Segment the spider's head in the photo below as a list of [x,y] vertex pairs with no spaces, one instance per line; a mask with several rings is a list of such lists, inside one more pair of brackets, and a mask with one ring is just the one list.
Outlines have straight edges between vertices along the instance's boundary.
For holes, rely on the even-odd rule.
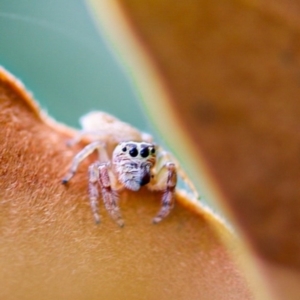
[[143,142],[134,142],[131,141],[127,142],[123,142],[117,145],[113,153],[113,157],[112,162],[118,176],[119,181],[124,184],[126,188],[135,191],[140,189],[140,187],[149,183],[151,179],[152,173],[152,168],[154,167],[156,160],[156,150],[155,145],[149,143]]

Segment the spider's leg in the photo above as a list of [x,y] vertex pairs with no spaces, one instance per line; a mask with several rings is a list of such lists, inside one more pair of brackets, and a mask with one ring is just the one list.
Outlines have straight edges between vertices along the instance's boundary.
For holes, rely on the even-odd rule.
[[102,136],[98,133],[100,132],[88,130],[83,129],[79,131],[74,138],[67,140],[66,145],[67,143],[67,146],[71,147],[77,144],[82,141],[85,136],[91,136],[95,137],[95,140]]
[[109,164],[107,163],[103,163],[98,167],[99,177],[99,183],[105,207],[112,219],[116,221],[116,222],[120,227],[124,227],[124,222],[122,218],[120,210],[117,201],[118,203],[118,196],[117,191],[112,190],[111,181],[109,175]]
[[98,169],[100,164],[101,163],[97,162],[89,166],[89,196],[90,204],[94,218],[96,224],[100,223],[100,218],[98,204],[99,193],[98,192]]
[[156,182],[153,186],[149,186],[150,189],[163,191],[162,201],[162,205],[160,210],[156,216],[153,220],[153,223],[158,223],[168,215],[174,206],[174,197],[177,180],[177,173],[175,164],[171,162],[167,162],[161,166],[157,174]]
[[88,156],[93,152],[98,149],[99,156],[99,160],[102,161],[108,160],[107,156],[103,142],[97,141],[91,143],[85,147],[74,157],[70,170],[66,176],[62,179],[62,183],[64,184],[68,183],[70,179],[74,176],[77,170],[80,163]]
[[82,140],[84,135],[86,135],[86,132],[82,130],[78,132],[75,137],[66,141],[66,145],[70,147],[71,147],[77,144]]
[[180,165],[173,155],[159,147],[158,150],[159,148],[158,152],[159,154],[157,158],[158,164],[160,164],[163,162],[167,161],[171,161],[175,163],[178,176],[179,176],[190,190],[195,198],[197,199],[201,198],[200,197],[196,188],[189,178],[188,177],[185,172],[180,166]]

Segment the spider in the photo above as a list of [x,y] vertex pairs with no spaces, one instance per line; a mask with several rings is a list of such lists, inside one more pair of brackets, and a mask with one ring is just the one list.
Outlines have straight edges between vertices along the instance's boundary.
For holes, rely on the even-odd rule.
[[95,151],[97,151],[99,156],[98,160],[89,166],[88,174],[89,180],[89,198],[91,207],[95,222],[100,224],[100,218],[98,207],[99,189],[106,209],[112,218],[122,228],[124,224],[118,204],[118,193],[125,188],[132,191],[137,191],[143,186],[147,186],[150,191],[163,191],[161,208],[158,213],[153,219],[153,223],[158,223],[168,215],[174,206],[174,195],[177,182],[177,168],[170,155],[152,142],[151,136],[140,132],[129,125],[103,112],[92,112],[82,118],[81,122],[83,129],[75,139],[70,141],[68,145],[73,145],[77,143],[86,135],[93,137],[93,141],[82,149],[74,158],[70,169],[67,175],[63,178],[62,183],[66,185],[75,174],[80,163],[87,157]]

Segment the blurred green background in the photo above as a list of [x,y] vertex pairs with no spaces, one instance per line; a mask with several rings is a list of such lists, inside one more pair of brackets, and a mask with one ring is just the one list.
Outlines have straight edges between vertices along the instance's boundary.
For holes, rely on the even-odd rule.
[[[156,142],[167,148],[165,142],[153,125],[148,120],[147,112],[142,107],[142,101],[138,101],[137,88],[132,86],[130,71],[122,65],[101,35],[89,12],[89,8],[84,0],[0,0],[0,64],[24,83],[27,89],[31,91],[44,110],[58,121],[79,128],[78,118],[91,110],[100,110],[105,111],[138,128],[153,135]],[[196,187],[201,187],[200,182],[196,180]],[[183,158],[178,158],[184,168]]]
[[0,0],[0,64],[22,81],[29,90],[33,92],[35,98],[48,113],[57,120],[78,128],[78,120],[80,116],[92,110],[100,110],[108,112],[146,132],[152,132],[152,129],[145,115],[142,111],[136,95],[130,83],[130,77],[114,57],[94,24],[84,0]]

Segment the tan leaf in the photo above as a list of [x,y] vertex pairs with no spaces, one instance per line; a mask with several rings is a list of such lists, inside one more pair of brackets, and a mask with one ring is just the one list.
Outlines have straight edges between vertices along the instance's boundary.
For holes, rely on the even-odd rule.
[[[222,206],[247,243],[254,249],[265,269],[266,281],[270,281],[275,294],[281,299],[299,299],[300,241],[299,237],[300,227],[300,189],[299,185],[300,173],[300,127],[299,123],[300,109],[299,99],[300,89],[299,79],[300,69],[299,17],[300,8],[297,1],[261,1],[252,3],[248,1],[196,0],[179,1],[159,0],[125,0],[107,1],[91,0],[95,13],[100,16],[99,20],[104,26],[106,35],[113,41],[121,55],[133,70],[142,92],[147,106],[164,136],[187,164],[191,174],[204,186],[209,197]],[[168,134],[175,129],[176,135]]]

